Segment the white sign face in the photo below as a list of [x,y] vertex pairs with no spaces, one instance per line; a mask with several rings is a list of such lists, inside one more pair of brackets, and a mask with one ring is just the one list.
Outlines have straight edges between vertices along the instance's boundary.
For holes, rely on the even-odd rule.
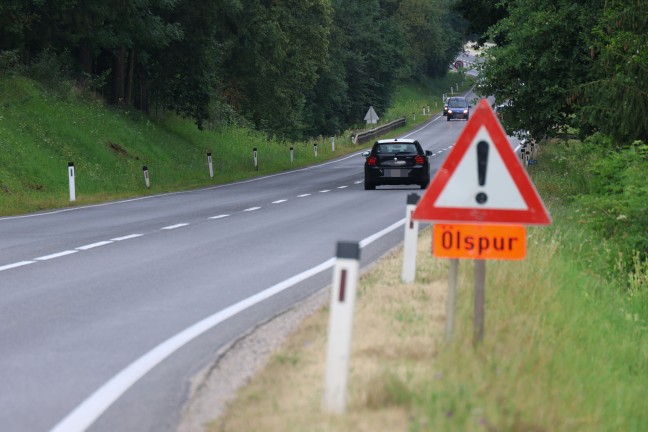
[[[515,210],[528,210],[527,205],[486,128],[482,126],[471,142],[466,152],[448,181],[445,187],[434,203],[435,207],[464,208],[498,209]],[[482,182],[479,178],[478,157],[477,146],[481,142],[487,143],[488,152]],[[481,194],[486,198],[484,202],[476,203],[476,197]]]
[[367,113],[364,118],[367,124],[376,124],[379,119],[372,105],[370,107]]

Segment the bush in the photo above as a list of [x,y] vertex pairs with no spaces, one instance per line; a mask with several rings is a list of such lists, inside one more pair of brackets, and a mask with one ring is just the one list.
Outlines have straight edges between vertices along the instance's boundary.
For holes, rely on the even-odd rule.
[[9,50],[5,51],[0,51],[0,73],[4,75],[13,76],[18,74],[20,70],[20,66],[19,55],[17,50]]

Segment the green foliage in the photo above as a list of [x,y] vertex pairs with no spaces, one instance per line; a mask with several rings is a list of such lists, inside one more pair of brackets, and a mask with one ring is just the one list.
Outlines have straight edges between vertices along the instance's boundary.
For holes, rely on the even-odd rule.
[[580,87],[581,99],[574,101],[580,108],[584,120],[594,128],[614,137],[618,142],[629,143],[637,139],[648,143],[648,14],[641,2],[618,0],[605,2],[601,17],[592,31],[589,49],[595,71],[594,78]]
[[[15,52],[15,59],[31,69],[46,65],[45,60],[58,60],[55,76],[36,72],[49,86],[74,79],[84,91],[94,91],[111,104],[135,107],[144,113],[170,111],[195,120],[198,126],[232,123],[245,119],[268,135],[289,139],[335,133],[359,122],[370,105],[382,112],[389,106],[399,78],[442,76],[461,44],[456,16],[449,13],[449,0],[374,0],[368,1],[294,0],[275,2],[260,0],[8,0],[0,4],[0,53]],[[6,53],[2,69],[8,73],[16,71]],[[63,56],[71,58],[61,76]]]
[[588,224],[604,238],[618,244],[619,251],[625,258],[626,267],[632,265],[633,253],[638,252],[642,260],[648,260],[648,185],[645,180],[645,176],[648,171],[648,145],[636,141],[631,147],[613,151],[609,150],[610,145],[606,143],[602,149],[600,146],[600,139],[596,135],[584,143],[593,149],[590,164],[584,168],[589,179],[588,190],[574,198],[581,211],[588,219]]
[[509,100],[513,108],[507,114],[505,125],[507,131],[528,130],[535,138],[552,137],[564,132],[569,126],[576,127],[581,123],[574,115],[575,109],[568,99],[573,95],[575,86],[588,80],[594,72],[586,55],[587,37],[592,22],[598,17],[598,11],[590,1],[554,0],[522,0],[508,5],[508,16],[499,21],[491,30],[493,37],[500,35],[504,43],[488,50],[480,74],[484,84],[480,91],[484,94],[494,95],[499,102]]
[[489,24],[488,36],[499,45],[487,52],[481,73],[483,95],[495,95],[498,102],[510,101],[513,107],[507,116],[505,126],[509,132],[528,129],[535,138],[554,137],[568,131],[576,131],[583,138],[599,130],[615,138],[617,142],[628,144],[635,140],[648,141],[648,16],[642,3],[634,0],[593,1],[587,0],[520,0],[512,2],[459,2],[458,8],[470,22],[470,27],[481,32]]
[[[453,342],[440,352],[435,361],[435,372],[415,389],[419,397],[414,399],[414,430],[599,431],[642,431],[648,429],[648,413],[645,409],[645,389],[648,384],[648,261],[639,258],[639,251],[633,255],[630,264],[614,265],[613,258],[627,246],[623,237],[608,234],[598,224],[614,227],[615,221],[602,221],[581,198],[584,193],[594,200],[617,196],[619,206],[623,199],[636,200],[637,211],[645,213],[646,192],[627,191],[636,180],[635,171],[646,173],[646,149],[641,143],[612,155],[608,151],[610,144],[597,137],[585,142],[541,143],[538,164],[530,169],[530,173],[552,216],[552,226],[530,229],[527,256],[523,262],[489,262],[486,285],[493,289],[487,292],[485,339],[477,348],[472,346],[472,266],[466,266],[459,280],[465,280],[459,291],[458,332]],[[648,232],[645,220],[626,220],[624,229]]]

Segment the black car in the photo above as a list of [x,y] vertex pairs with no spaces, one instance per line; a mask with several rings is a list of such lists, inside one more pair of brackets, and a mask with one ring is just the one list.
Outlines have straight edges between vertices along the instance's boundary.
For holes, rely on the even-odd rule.
[[391,139],[376,141],[371,150],[361,154],[366,157],[364,168],[365,177],[364,182],[365,190],[373,190],[379,185],[419,185],[421,189],[426,188],[430,181],[430,168],[428,156],[432,156],[432,152],[428,150],[424,151],[418,141],[409,139]]
[[462,118],[468,121],[470,112],[470,106],[466,98],[462,97],[451,97],[446,100],[447,109],[446,116],[449,122],[451,119]]

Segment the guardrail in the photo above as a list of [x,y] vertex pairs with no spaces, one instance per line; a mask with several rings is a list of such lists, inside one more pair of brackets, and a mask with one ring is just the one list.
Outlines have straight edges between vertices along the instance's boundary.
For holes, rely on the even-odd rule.
[[353,138],[354,144],[362,144],[372,140],[379,136],[399,127],[403,126],[407,123],[405,118],[400,118],[370,130],[357,133]]

